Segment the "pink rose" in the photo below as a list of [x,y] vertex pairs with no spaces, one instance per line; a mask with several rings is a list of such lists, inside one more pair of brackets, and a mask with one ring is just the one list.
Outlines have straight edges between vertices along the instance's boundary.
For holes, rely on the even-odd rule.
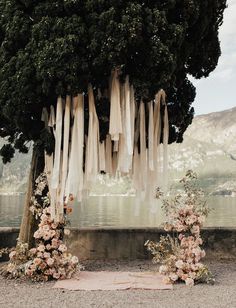
[[54,263],[54,259],[52,258],[48,258],[46,261],[46,262],[48,266],[52,266]]
[[58,249],[59,251],[63,252],[67,251],[67,247],[63,244],[61,244]]
[[59,241],[56,239],[52,239],[52,243],[51,241],[52,245],[53,248],[58,248],[59,244]]
[[37,249],[36,248],[32,248],[29,250],[29,254],[30,253],[33,255],[35,255],[37,251]]
[[43,261],[39,258],[35,258],[33,261],[34,265],[37,266]]
[[41,233],[38,229],[34,234],[34,238],[39,239],[41,237]]
[[47,259],[50,258],[50,253],[48,252],[44,252],[43,257]]
[[42,227],[43,231],[49,231],[50,229],[49,225],[45,225]]
[[46,247],[47,250],[50,250],[51,249],[51,245],[49,244],[47,244]]
[[45,250],[45,246],[42,244],[38,246],[37,250],[40,252],[44,252]]
[[43,253],[41,252],[37,252],[36,256],[39,258],[43,258]]

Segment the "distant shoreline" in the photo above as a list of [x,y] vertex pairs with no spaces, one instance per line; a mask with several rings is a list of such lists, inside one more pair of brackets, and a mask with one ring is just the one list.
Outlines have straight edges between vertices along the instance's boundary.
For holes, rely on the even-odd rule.
[[26,193],[24,192],[1,192],[0,190],[0,196],[18,196],[23,195]]

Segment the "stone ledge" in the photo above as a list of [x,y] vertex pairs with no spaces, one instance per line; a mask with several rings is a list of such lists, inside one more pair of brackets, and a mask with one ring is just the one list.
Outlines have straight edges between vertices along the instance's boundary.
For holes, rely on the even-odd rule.
[[[82,260],[88,259],[95,260],[111,259],[130,260],[151,258],[143,244],[148,240],[158,240],[162,234],[167,234],[162,228],[118,228],[102,227],[100,228],[71,228],[71,234],[67,240],[67,244],[70,251]],[[236,228],[217,228],[211,227],[202,229],[202,235],[204,242],[204,248],[206,249],[208,258],[214,258],[223,257],[236,258]],[[0,247],[14,247],[19,233],[19,228],[0,228]]]

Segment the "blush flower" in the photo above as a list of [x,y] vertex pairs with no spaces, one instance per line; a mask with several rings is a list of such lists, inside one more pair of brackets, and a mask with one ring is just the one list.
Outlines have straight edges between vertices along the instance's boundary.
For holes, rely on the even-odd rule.
[[38,246],[37,250],[40,252],[44,252],[45,250],[45,246],[42,244]]
[[184,266],[184,262],[182,260],[178,260],[177,262],[176,260],[175,266],[180,269],[182,269]]
[[12,251],[9,255],[9,258],[12,259],[16,256],[16,251]]
[[72,256],[71,261],[71,263],[75,265],[78,264],[79,260],[77,256]]
[[39,258],[35,258],[33,261],[34,265],[37,266],[43,261]]
[[58,249],[59,251],[63,252],[67,251],[67,247],[63,244],[61,244]]
[[54,259],[52,258],[48,258],[46,261],[46,262],[48,266],[52,266],[54,263]]
[[185,281],[186,285],[189,286],[194,286],[194,280],[191,278],[187,278]]

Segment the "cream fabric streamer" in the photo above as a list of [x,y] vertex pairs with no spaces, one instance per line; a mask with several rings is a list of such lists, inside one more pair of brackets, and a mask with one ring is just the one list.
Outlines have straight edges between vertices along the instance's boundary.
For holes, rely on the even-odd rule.
[[153,149],[154,143],[154,127],[153,110],[153,104],[151,101],[149,104],[149,119],[148,136],[148,155],[149,161],[148,159],[149,165],[149,169],[153,171],[154,171],[154,147]]
[[132,156],[134,152],[134,140],[135,124],[135,116],[136,112],[134,89],[132,85],[131,84],[130,91],[130,105],[131,121],[131,148],[132,146],[131,150]]
[[51,105],[50,108],[50,114],[48,124],[48,126],[52,128],[53,130],[54,137],[56,138],[56,134],[55,129],[56,121],[55,110],[53,105]]
[[78,169],[80,180],[79,179],[78,192],[77,197],[78,201],[82,201],[82,194],[84,183],[84,174],[83,170],[84,162],[84,98],[83,94],[79,94],[78,97],[78,109],[77,113],[78,123],[77,130],[78,128],[78,133],[77,133],[79,137],[78,140]]
[[55,148],[55,155],[53,171],[52,178],[52,189],[58,189],[60,172],[60,163],[61,151],[62,131],[62,115],[63,111],[62,106],[62,99],[63,98],[59,97],[57,102],[56,121],[56,129]]
[[83,186],[83,164],[84,142],[84,99],[83,94],[79,94],[78,96],[73,98],[73,106],[74,122],[72,132],[71,148],[70,155],[68,175],[65,194],[67,203],[70,195],[71,195],[81,201]]
[[129,170],[127,164],[127,157],[128,155],[126,143],[126,135],[125,116],[125,89],[124,85],[121,85],[120,92],[120,97],[121,101],[120,106],[121,106],[122,124],[122,129],[123,133],[120,135],[119,142],[118,164],[118,171],[122,172],[123,173],[128,173]]
[[112,136],[108,135],[106,137],[105,149],[106,161],[106,172],[107,174],[111,175],[113,174],[112,157],[112,146],[111,137]]
[[55,140],[54,164],[53,167],[51,182],[51,207],[50,205],[51,213],[51,217],[57,221],[59,220],[58,206],[59,204],[59,197],[61,173],[61,151],[62,133],[63,111],[63,105],[62,98],[58,97],[57,103],[56,118]]
[[154,112],[154,138],[153,149],[154,169],[154,173],[152,176],[153,185],[157,187],[160,185],[161,176],[160,171],[160,145],[161,127],[161,123],[160,106],[161,102],[160,101],[160,95],[157,93],[155,97]]
[[121,116],[120,97],[120,84],[118,75],[118,71],[116,68],[112,74],[111,88],[110,103],[110,113],[109,132],[112,140],[117,141],[119,140],[119,134],[122,134],[122,120]]
[[167,190],[168,182],[168,150],[169,132],[169,128],[168,111],[166,101],[166,95],[164,91],[163,90],[162,99],[163,104],[165,107],[164,116],[164,120],[163,139],[163,188],[165,192]]
[[116,173],[117,170],[118,160],[117,152],[114,152],[112,156],[112,176],[115,177]]
[[127,152],[129,156],[133,155],[132,139],[131,132],[131,102],[130,89],[129,78],[127,75],[124,88],[125,102],[125,124],[126,140]]
[[106,168],[105,160],[106,162],[105,153],[105,141],[104,141],[101,143],[100,141],[99,146],[99,169],[100,173],[101,171],[105,172]]
[[98,174],[99,168],[98,163],[99,165],[99,124],[97,115],[95,107],[95,103],[93,91],[91,84],[88,88],[89,111],[89,124],[88,133],[87,150],[86,165],[87,163],[86,170],[87,173],[86,176],[87,183],[94,182]]
[[69,145],[70,125],[70,117],[71,101],[71,97],[67,94],[66,100],[64,118],[64,125],[63,146],[62,166],[61,177],[61,186],[60,190],[59,211],[59,215],[63,215],[64,209],[64,203],[66,182],[67,178],[68,170]]
[[[133,86],[130,84],[128,75],[124,84],[120,84],[117,69],[112,72],[110,83],[110,108],[109,131],[104,142],[100,142],[99,127],[99,120],[96,112],[94,92],[90,84],[88,88],[89,119],[88,128],[88,136],[84,136],[84,95],[80,94],[73,98],[73,108],[71,108],[71,97],[67,95],[66,100],[63,127],[63,102],[60,96],[57,101],[56,118],[53,106],[50,107],[50,117],[48,117],[47,109],[43,108],[42,118],[47,128],[52,127],[55,137],[55,150],[54,155],[50,156],[45,155],[45,169],[49,175],[49,191],[51,196],[52,212],[52,218],[57,219],[63,212],[64,198],[68,199],[72,195],[80,201],[88,194],[92,184],[100,172],[106,172],[108,176],[127,175],[132,177],[132,183],[139,197],[153,202],[156,187],[160,186],[166,190],[167,186],[169,125],[168,120],[168,113],[165,90],[160,90],[155,96],[155,100],[150,102],[146,106],[142,100],[138,109]],[[70,141],[70,117],[74,118],[71,132],[71,144]],[[148,130],[146,134],[146,107],[148,112]],[[164,118],[161,120],[161,105],[164,105]],[[62,127],[64,132],[63,139],[63,152],[61,152],[62,142]],[[160,145],[161,134],[163,134],[163,146]],[[98,96],[101,97],[105,94],[98,90]],[[163,148],[163,158],[161,161],[161,152],[159,148]],[[148,137],[148,148],[147,150],[146,137]]]
[[[56,216],[56,208],[55,204],[56,200],[56,196],[57,190],[51,188],[51,181],[53,169],[54,154],[48,155],[45,150],[44,158],[45,156],[45,164],[44,173],[45,171],[47,177],[49,194],[50,198],[51,210],[51,214],[54,219]],[[46,108],[43,108],[41,119],[41,120],[45,122],[45,128],[49,130],[51,129],[48,127],[52,127],[54,135],[55,137],[55,126],[56,122],[54,108],[52,105],[50,108],[50,116],[49,116]]]
[[114,141],[113,152],[118,152],[119,150],[119,141]]
[[139,155],[137,146],[136,145],[134,149],[133,166],[133,170],[132,179],[133,187],[137,190],[135,191],[140,191],[142,189],[141,184],[141,180],[140,182],[141,177],[140,166],[140,155]]
[[[48,155],[45,150],[44,156],[45,158],[45,168],[44,172],[46,173],[48,184],[49,194],[51,197],[51,179],[53,167],[53,154],[49,155]],[[49,123],[49,115],[47,110],[48,109],[44,107],[42,111],[41,122],[42,120],[45,124],[45,128],[50,132]],[[53,113],[55,117],[54,109],[53,107]],[[55,120],[54,118],[54,124],[52,125],[55,125]],[[50,116],[52,122],[52,118],[50,114]]]
[[140,154],[141,164],[140,162],[141,167],[140,171],[142,174],[142,186],[141,186],[143,191],[145,190],[146,180],[145,182],[146,166],[146,138],[145,119],[145,109],[144,104],[141,100],[140,107]]

